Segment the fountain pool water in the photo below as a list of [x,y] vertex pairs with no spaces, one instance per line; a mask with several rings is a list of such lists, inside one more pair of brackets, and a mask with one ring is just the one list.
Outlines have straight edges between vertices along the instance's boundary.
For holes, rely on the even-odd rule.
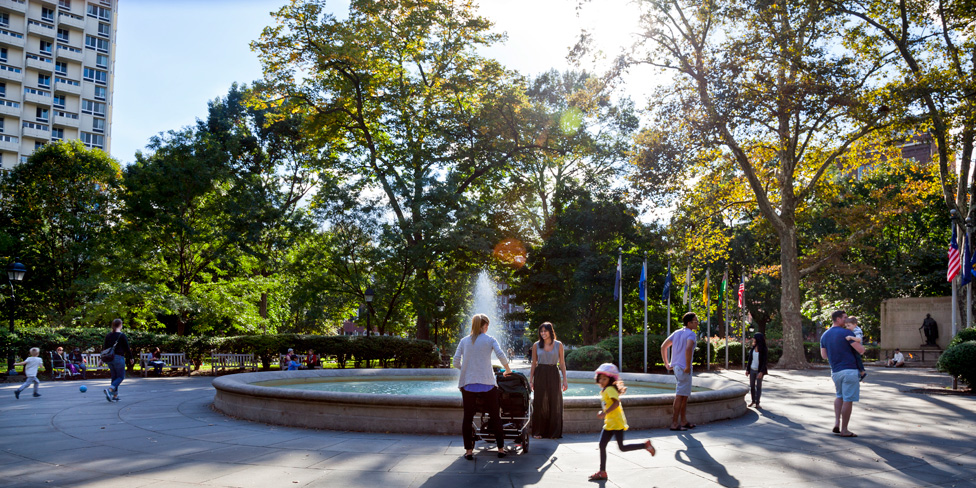
[[[425,395],[442,397],[460,397],[456,379],[380,379],[358,380],[328,378],[316,380],[301,379],[291,380],[276,380],[254,383],[254,386],[275,387],[288,389],[384,395]],[[626,396],[631,397],[642,395],[668,394],[674,391],[673,385],[640,382],[638,385],[627,386]],[[600,393],[598,386],[594,382],[570,381],[568,390],[563,393],[563,397],[598,397]],[[695,388],[694,391],[705,391],[705,388]]]

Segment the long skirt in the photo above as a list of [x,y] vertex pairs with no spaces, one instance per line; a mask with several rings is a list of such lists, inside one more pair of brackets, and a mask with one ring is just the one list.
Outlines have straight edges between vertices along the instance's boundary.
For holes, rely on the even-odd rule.
[[537,366],[534,379],[534,388],[533,411],[531,422],[532,435],[547,438],[562,438],[563,413],[563,404],[561,384],[561,378],[559,370],[555,365],[542,364]]

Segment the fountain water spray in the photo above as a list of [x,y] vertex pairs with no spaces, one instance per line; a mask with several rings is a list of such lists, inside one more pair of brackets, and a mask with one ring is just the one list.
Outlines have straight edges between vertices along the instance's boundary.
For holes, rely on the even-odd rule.
[[503,317],[498,305],[499,290],[491,276],[486,270],[482,270],[479,274],[474,289],[472,307],[462,330],[462,336],[470,334],[471,318],[474,314],[484,314],[488,316],[490,323],[488,334],[497,340],[503,351],[507,353],[507,349],[511,346]]

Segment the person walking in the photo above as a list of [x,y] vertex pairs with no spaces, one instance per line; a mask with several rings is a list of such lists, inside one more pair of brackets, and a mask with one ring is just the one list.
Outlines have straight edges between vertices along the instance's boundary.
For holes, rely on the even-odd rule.
[[764,376],[768,373],[767,367],[768,359],[768,349],[764,335],[761,333],[755,333],[752,344],[746,356],[746,374],[749,378],[750,384],[751,403],[747,407],[754,407],[761,410],[760,402],[762,390],[762,384]]
[[563,344],[556,339],[556,335],[550,322],[543,322],[539,328],[539,340],[533,344],[529,379],[530,389],[534,392],[533,401],[533,411],[530,424],[534,438],[562,438],[563,401],[562,393],[568,389],[568,384]]
[[595,373],[595,381],[601,388],[601,398],[604,408],[596,415],[604,421],[604,426],[599,443],[600,455],[600,470],[589,477],[590,481],[608,480],[606,469],[607,454],[606,449],[611,439],[616,439],[620,451],[625,452],[644,449],[654,456],[656,451],[650,440],[637,444],[624,444],[624,431],[629,429],[619,397],[626,392],[626,388],[620,379],[618,367],[611,363],[604,363],[599,366]]
[[676,394],[673,403],[673,412],[670,430],[675,431],[683,431],[695,428],[695,424],[689,423],[686,417],[687,402],[692,390],[692,360],[697,338],[696,331],[699,323],[696,313],[688,312],[682,318],[684,327],[671,334],[664,342],[661,347],[661,354],[667,371],[673,371],[676,379]]
[[24,366],[24,373],[26,377],[25,381],[20,387],[15,390],[15,398],[19,399],[20,393],[33,384],[33,397],[40,397],[41,395],[38,391],[40,383],[37,377],[38,369],[42,366],[43,362],[39,355],[40,351],[38,347],[34,347],[29,350],[30,356],[23,361],[14,363],[14,366]]
[[854,333],[845,327],[846,313],[840,309],[832,313],[832,327],[823,334],[820,341],[822,357],[829,362],[831,369],[831,377],[834,383],[836,396],[834,402],[835,424],[832,430],[834,434],[844,437],[858,437],[848,429],[853,407],[853,403],[859,401],[859,388],[860,384],[859,371],[857,367],[856,354],[864,354],[864,347],[858,342],[850,342],[847,337],[853,337]]
[[460,340],[453,360],[454,366],[460,370],[459,385],[463,402],[462,433],[465,451],[464,458],[473,461],[473,450],[475,441],[473,427],[474,414],[480,407],[481,411],[489,415],[489,428],[494,434],[498,451],[498,458],[506,457],[504,446],[504,432],[500,417],[499,404],[499,393],[491,363],[491,354],[494,353],[504,367],[504,375],[509,376],[511,372],[507,358],[496,339],[488,335],[489,319],[485,314],[477,314],[472,318],[471,333]]
[[107,365],[111,373],[111,381],[110,388],[103,390],[108,402],[119,401],[118,389],[125,377],[126,362],[128,357],[132,354],[127,337],[121,330],[124,322],[119,318],[113,320],[110,333],[106,335],[103,347],[105,349],[113,348],[113,355],[111,359],[107,360],[103,359],[103,363]]

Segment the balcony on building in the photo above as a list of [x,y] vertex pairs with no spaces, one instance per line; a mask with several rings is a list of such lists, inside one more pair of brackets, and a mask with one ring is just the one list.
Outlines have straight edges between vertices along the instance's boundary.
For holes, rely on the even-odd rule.
[[23,35],[9,30],[8,29],[0,28],[0,45],[6,45],[23,48],[26,44],[26,41]]
[[13,12],[22,13],[26,13],[27,9],[26,0],[0,0],[0,9]]
[[53,40],[56,36],[56,31],[53,25],[33,20],[28,20],[27,30],[28,34],[35,34],[44,39]]
[[67,27],[84,31],[86,24],[84,17],[74,14],[62,11],[58,11],[58,26],[62,28]]
[[50,140],[51,135],[50,130],[50,126],[46,124],[24,121],[22,124],[22,137],[27,137],[46,141]]
[[58,110],[54,110],[54,123],[62,126],[74,128],[79,128],[80,124],[79,115],[68,112]]
[[19,68],[3,64],[0,64],[0,80],[4,80],[22,83],[23,79],[23,71]]
[[53,72],[54,64],[52,60],[48,57],[30,53],[26,54],[26,65],[27,67],[36,69],[42,72],[49,73]]
[[13,152],[15,153],[19,152],[20,146],[20,142],[18,137],[2,134],[0,134],[0,150]]
[[30,102],[42,105],[51,105],[53,100],[52,95],[50,91],[26,87],[24,89],[24,102]]
[[65,93],[77,95],[81,95],[82,89],[79,82],[62,78],[56,77],[54,84],[54,91],[60,93]]
[[79,62],[82,62],[84,58],[84,54],[82,49],[77,48],[60,43],[58,43],[55,51],[57,59],[66,59]]
[[20,117],[21,113],[21,104],[18,102],[0,99],[0,115],[7,116]]

